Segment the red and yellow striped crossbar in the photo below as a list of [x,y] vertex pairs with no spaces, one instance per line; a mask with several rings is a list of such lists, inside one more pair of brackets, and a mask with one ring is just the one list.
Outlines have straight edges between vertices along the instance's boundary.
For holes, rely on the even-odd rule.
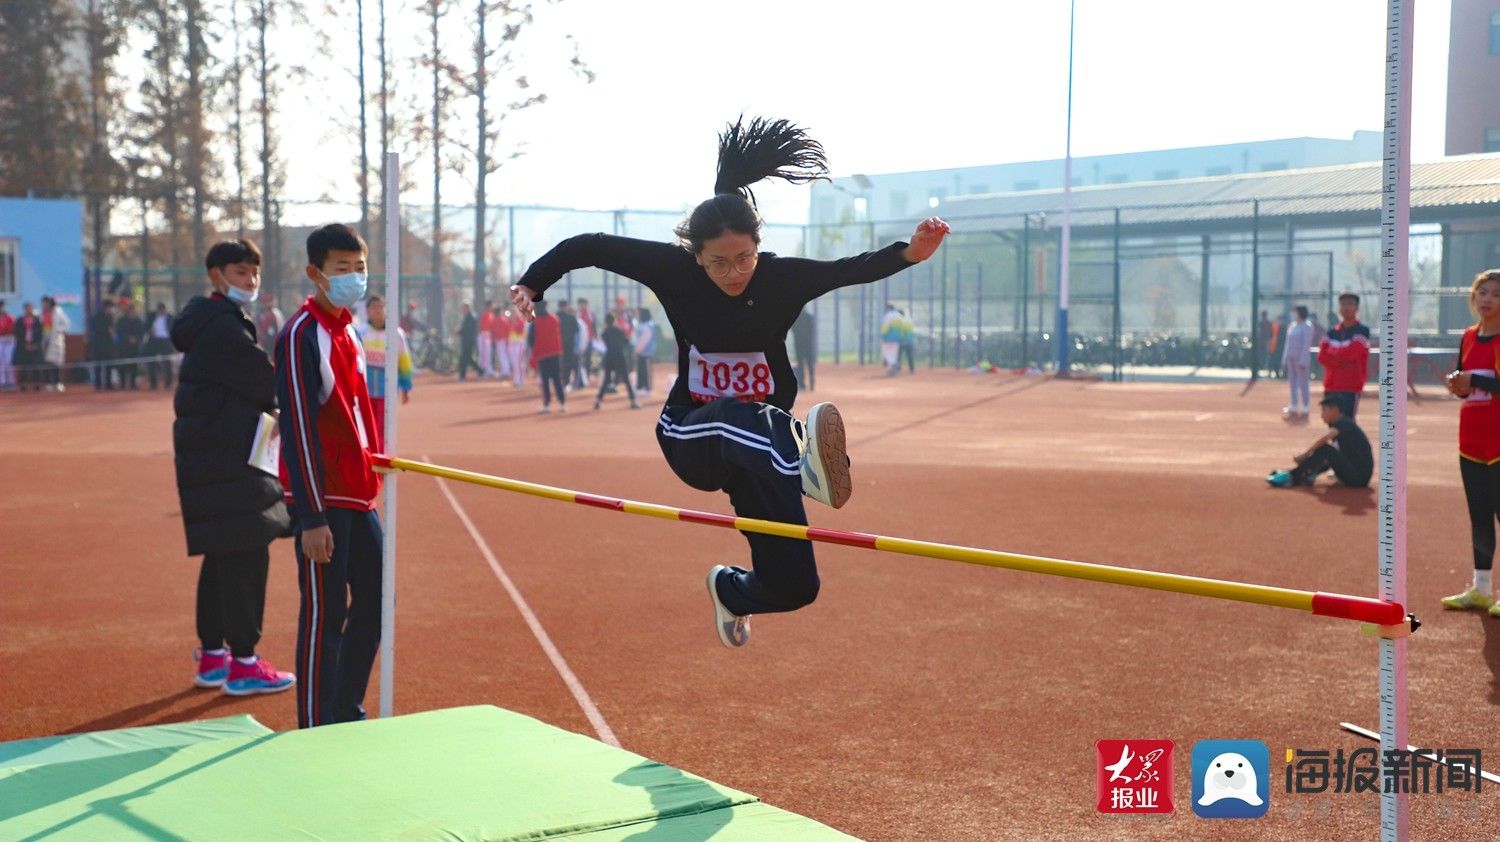
[[749,532],[1080,579],[1289,608],[1319,615],[1389,626],[1405,623],[1407,613],[1401,604],[1372,598],[1283,588],[1026,555],[952,545],[718,514],[601,496],[399,458],[376,455],[375,462],[380,467],[428,475],[565,502],[678,521],[718,526]]

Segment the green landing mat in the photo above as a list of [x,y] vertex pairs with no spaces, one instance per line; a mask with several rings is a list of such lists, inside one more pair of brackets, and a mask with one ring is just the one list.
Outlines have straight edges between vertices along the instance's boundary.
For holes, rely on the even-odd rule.
[[812,820],[760,803],[755,797],[516,713],[479,705],[286,733],[242,734],[195,742],[181,742],[58,762],[0,768],[0,839],[101,839],[534,840],[575,837],[591,842],[674,842],[678,840],[821,840],[850,838]]
[[231,737],[263,735],[273,733],[248,714],[213,719],[150,727],[141,727],[65,735],[0,743],[0,768],[45,765],[53,763],[75,761],[154,748],[166,748]]

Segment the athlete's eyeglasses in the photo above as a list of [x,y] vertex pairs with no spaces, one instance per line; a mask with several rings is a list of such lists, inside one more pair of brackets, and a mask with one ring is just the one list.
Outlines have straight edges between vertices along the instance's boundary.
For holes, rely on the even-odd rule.
[[731,270],[739,274],[747,274],[752,271],[758,261],[758,254],[748,254],[731,261],[721,258],[711,259],[705,263],[705,269],[712,277],[721,279],[729,277]]

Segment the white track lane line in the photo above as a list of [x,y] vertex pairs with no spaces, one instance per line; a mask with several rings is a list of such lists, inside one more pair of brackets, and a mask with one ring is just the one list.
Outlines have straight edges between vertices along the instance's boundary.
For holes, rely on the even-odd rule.
[[[537,617],[505,571],[443,478],[435,477],[438,486],[465,527],[498,579],[509,595],[549,659],[593,727],[602,742],[618,748],[621,744],[578,679],[543,628]],[[431,461],[424,454],[423,461]]]

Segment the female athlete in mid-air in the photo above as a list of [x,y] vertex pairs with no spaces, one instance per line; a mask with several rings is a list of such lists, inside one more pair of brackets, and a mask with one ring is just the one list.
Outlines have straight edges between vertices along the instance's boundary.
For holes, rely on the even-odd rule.
[[[727,492],[737,516],[806,525],[803,494],[838,509],[852,492],[842,419],[832,403],[819,403],[810,409],[805,423],[790,414],[798,389],[786,352],[785,337],[806,303],[836,288],[881,280],[932,256],[951,228],[936,216],[918,223],[910,243],[896,242],[880,250],[832,261],[785,257],[758,250],[762,225],[749,186],[771,176],[799,184],[827,176],[823,147],[787,120],[739,119],[720,135],[715,196],[699,204],[676,230],[676,245],[595,233],[568,238],[533,263],[510,291],[516,307],[530,320],[533,303],[570,270],[592,266],[637,280],[657,295],[676,337],[679,370],[657,423],[657,439],[670,467],[685,482],[696,489]],[[715,565],[707,579],[719,638],[727,647],[742,647],[750,638],[749,615],[795,610],[812,602],[820,589],[812,545],[804,540],[745,533],[751,548],[751,569]]]

